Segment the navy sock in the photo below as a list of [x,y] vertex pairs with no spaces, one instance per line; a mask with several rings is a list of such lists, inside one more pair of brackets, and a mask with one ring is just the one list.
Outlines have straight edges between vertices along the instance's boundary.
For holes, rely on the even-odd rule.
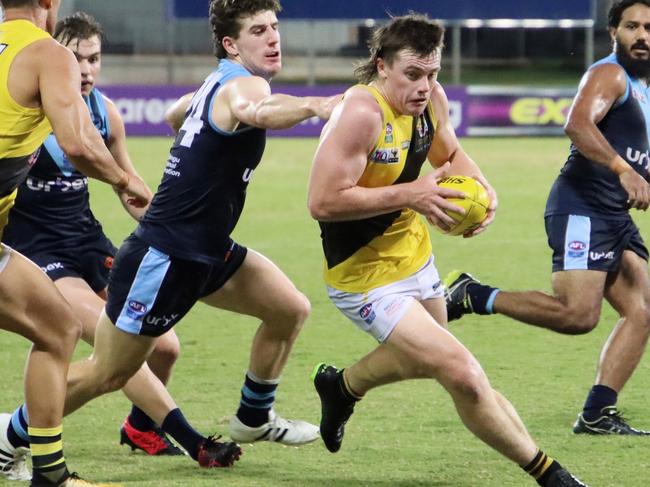
[[272,407],[275,400],[275,395],[279,380],[263,380],[256,377],[249,371],[246,375],[244,384],[241,390],[241,397],[239,409],[236,414],[240,421],[244,424],[251,427],[257,427],[262,425],[268,421],[269,412]]
[[612,406],[616,405],[618,395],[616,391],[604,385],[595,385],[591,388],[583,408],[583,418],[587,421],[594,421],[600,417],[602,409],[608,406]]
[[480,315],[491,314],[493,313],[492,307],[495,298],[499,291],[499,289],[482,284],[472,283],[467,285],[467,292],[469,296],[473,312]]
[[28,428],[28,420],[26,406],[24,404],[17,408],[12,415],[10,422],[7,429],[7,436],[10,444],[16,448],[21,447],[29,448],[29,437],[27,432]]
[[136,406],[134,404],[130,413],[128,419],[130,425],[134,428],[140,431],[148,431],[152,430],[156,428],[156,423],[143,411]]
[[198,460],[198,450],[201,443],[205,438],[192,427],[187,421],[181,411],[178,408],[171,411],[165,418],[161,426],[163,430],[175,439],[188,453],[194,460]]

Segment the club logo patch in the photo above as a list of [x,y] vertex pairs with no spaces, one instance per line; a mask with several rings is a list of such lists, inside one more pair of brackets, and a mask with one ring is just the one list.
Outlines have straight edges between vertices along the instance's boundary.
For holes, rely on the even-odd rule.
[[371,303],[368,303],[361,308],[359,312],[360,317],[369,325],[373,322],[376,317],[376,315],[375,311],[374,311]]

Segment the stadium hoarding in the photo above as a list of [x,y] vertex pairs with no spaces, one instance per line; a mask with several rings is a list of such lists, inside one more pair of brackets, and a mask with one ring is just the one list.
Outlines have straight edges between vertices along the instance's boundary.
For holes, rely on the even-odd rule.
[[[483,0],[438,0],[434,3],[429,0],[357,0],[353,2],[346,0],[329,0],[325,2],[318,0],[282,0],[283,9],[280,15],[282,19],[344,19],[387,18],[391,15],[400,15],[412,11],[428,13],[433,17],[443,19],[558,19],[590,19],[592,15],[592,0],[527,0],[523,9],[521,0],[501,0],[497,2],[487,2]],[[203,0],[168,0],[168,10],[170,17],[181,18],[205,18],[207,14],[207,2]]]
[[[446,90],[449,100],[451,122],[459,136],[485,136],[562,135],[568,109],[575,93],[573,89],[509,88],[448,86]],[[173,131],[164,123],[164,111],[180,96],[194,90],[195,86],[121,85],[101,86],[102,91],[114,101],[124,120],[128,135],[147,136],[171,136]],[[274,85],[274,92],[300,96],[330,96],[344,91],[348,86],[335,85],[311,86],[295,85]],[[318,137],[324,124],[318,118],[312,118],[290,129],[279,131],[269,131],[270,136],[307,137]]]

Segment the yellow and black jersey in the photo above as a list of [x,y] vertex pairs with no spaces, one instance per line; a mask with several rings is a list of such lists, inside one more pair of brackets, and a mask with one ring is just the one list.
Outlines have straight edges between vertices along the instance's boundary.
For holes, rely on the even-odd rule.
[[[361,293],[405,278],[414,273],[425,264],[432,251],[428,230],[421,217],[414,210],[406,209],[359,220],[339,222],[320,222],[321,234],[325,256],[325,281],[329,286],[346,292]],[[370,86],[358,85],[366,89],[373,95],[383,112],[383,128],[368,158],[366,167],[357,185],[364,187],[381,187],[413,181],[418,177],[432,142],[437,122],[431,106],[420,116],[401,115],[393,111],[379,91]]]
[[50,35],[27,20],[12,20],[0,23],[0,198],[10,194],[20,183],[25,177],[30,165],[35,161],[35,154],[51,131],[51,127],[41,108],[27,108],[16,102],[9,93],[8,86],[9,70],[16,56],[25,48],[34,42],[51,37]]

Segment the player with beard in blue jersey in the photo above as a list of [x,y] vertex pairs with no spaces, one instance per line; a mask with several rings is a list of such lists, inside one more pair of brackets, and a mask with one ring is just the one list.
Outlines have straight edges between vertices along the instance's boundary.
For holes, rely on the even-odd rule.
[[[309,301],[274,264],[258,253],[235,243],[230,236],[241,215],[247,187],[264,151],[267,128],[287,128],[315,115],[326,120],[340,97],[296,97],[271,93],[269,81],[281,68],[281,50],[276,13],[281,9],[277,0],[211,0],[210,17],[219,64],[193,96],[188,112],[174,143],[154,200],[136,229],[118,251],[109,280],[107,306],[97,325],[94,354],[88,359],[71,365],[66,398],[66,414],[93,398],[134,382],[154,346],[157,338],[171,329],[199,299],[211,306],[257,317],[262,321],[254,338],[240,404],[230,423],[230,436],[238,442],[271,441],[294,446],[318,439],[318,427],[303,421],[289,421],[277,415],[273,408],[276,390],[293,344],[310,310]],[[204,440],[190,425],[171,401],[165,407],[145,412],[201,463]],[[218,443],[209,466],[231,466],[240,454],[238,445]]]
[[615,3],[609,11],[609,29],[614,48],[613,53],[592,65],[583,77],[569,114],[565,129],[572,142],[569,156],[550,192],[545,213],[546,230],[553,255],[552,295],[536,291],[508,292],[481,284],[468,274],[455,271],[446,278],[448,311],[450,320],[472,312],[480,314],[500,313],[526,323],[567,334],[586,334],[598,325],[603,298],[618,312],[619,319],[601,351],[595,382],[573,427],[574,433],[648,436],[650,432],[631,427],[621,416],[616,406],[618,395],[636,368],[645,350],[650,331],[650,279],[648,275],[648,251],[629,213],[630,209],[647,210],[650,203],[650,187],[648,179],[650,131],[650,0],[624,0]]
[[[52,280],[71,306],[83,325],[82,337],[92,345],[97,320],[105,303],[108,276],[116,249],[103,232],[101,224],[96,220],[89,206],[88,179],[72,165],[59,145],[54,135],[50,133],[25,181],[21,185],[3,237],[4,242],[36,263]],[[84,13],[79,12],[58,22],[53,36],[75,54],[81,73],[81,92],[94,124],[117,163],[129,174],[137,175],[127,152],[124,125],[116,106],[94,86],[101,69],[102,28],[96,20]],[[5,440],[4,450],[16,449],[13,457],[0,455],[0,470],[7,478],[26,479],[31,476],[21,458],[28,448],[28,413],[24,404],[11,415],[0,413],[0,444]],[[143,411],[134,405],[121,430],[121,442],[153,454],[182,454]],[[179,349],[178,341],[173,331],[159,339],[148,363],[153,372],[166,384]],[[137,220],[146,210],[129,205],[124,194],[117,193],[126,210]],[[13,466],[6,465],[13,461]]]

